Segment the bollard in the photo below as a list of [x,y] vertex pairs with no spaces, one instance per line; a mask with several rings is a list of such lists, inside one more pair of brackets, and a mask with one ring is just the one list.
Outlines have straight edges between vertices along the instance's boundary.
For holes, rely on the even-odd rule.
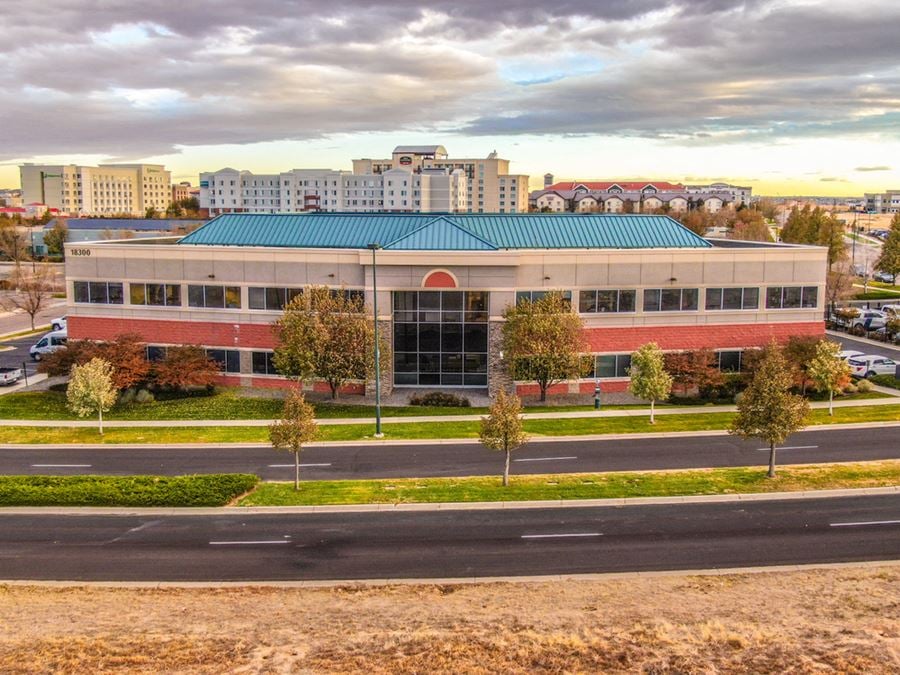
[[600,382],[596,380],[595,384],[594,395],[594,410],[601,410],[601,395]]

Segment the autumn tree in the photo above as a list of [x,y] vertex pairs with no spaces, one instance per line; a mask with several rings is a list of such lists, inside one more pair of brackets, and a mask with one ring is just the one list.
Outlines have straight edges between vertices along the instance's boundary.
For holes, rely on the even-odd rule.
[[112,367],[108,362],[98,358],[94,358],[82,365],[75,365],[72,370],[66,393],[68,406],[71,411],[80,417],[86,417],[98,413],[99,427],[99,434],[103,435],[103,412],[107,411],[114,405],[117,398],[117,392],[112,380]]
[[177,390],[182,390],[197,387],[213,387],[219,371],[219,366],[215,361],[209,358],[205,350],[199,346],[189,345],[168,347],[165,357],[153,365],[152,370],[154,383],[159,387]]
[[17,285],[21,279],[21,262],[28,259],[28,244],[24,236],[15,225],[3,223],[0,227],[0,252],[15,263],[15,276]]
[[841,261],[832,268],[828,270],[826,280],[826,304],[833,312],[838,304],[849,298],[853,295],[853,285],[855,278],[851,265],[846,261]]
[[32,275],[20,278],[18,285],[15,291],[3,298],[3,304],[12,309],[21,309],[30,316],[31,330],[35,330],[35,316],[48,305],[52,297],[55,278],[52,270],[42,264]]
[[730,239],[749,241],[755,241],[772,242],[772,237],[768,225],[762,213],[758,210],[750,208],[746,208],[736,212],[735,216],[735,220],[731,227],[728,235]]
[[535,301],[524,299],[504,311],[505,322],[502,328],[502,346],[509,369],[514,379],[537,382],[540,392],[540,401],[546,401],[547,390],[555,384],[570,379],[581,377],[590,371],[590,360],[583,334],[583,322],[573,310],[570,301],[559,292],[553,291]]
[[97,344],[96,347],[99,357],[111,364],[113,368],[113,383],[116,389],[121,391],[145,382],[149,379],[152,365],[146,358],[146,346],[141,335],[133,334],[118,334],[113,341]]
[[737,405],[737,413],[728,432],[748,438],[758,438],[769,444],[769,466],[767,476],[771,478],[775,476],[776,445],[784,442],[788,436],[804,426],[809,413],[809,404],[803,397],[790,393],[793,380],[791,370],[779,346],[773,342],[765,348],[749,385],[742,395]]
[[841,346],[837,343],[822,339],[817,342],[814,358],[809,363],[808,372],[818,391],[823,392],[827,391],[829,396],[829,415],[833,415],[833,398],[835,393],[840,393],[850,380],[850,368],[848,363],[839,357]]
[[900,211],[893,216],[888,235],[882,247],[881,253],[875,264],[876,269],[891,275],[895,284],[900,271]]
[[521,416],[522,408],[520,399],[515,395],[511,395],[500,389],[497,394],[493,403],[489,409],[488,416],[481,419],[481,425],[479,435],[479,440],[486,448],[504,452],[505,456],[503,479],[503,487],[508,486],[509,482],[510,458],[513,451],[526,443],[528,438],[524,431]]
[[318,426],[315,420],[315,412],[313,406],[306,402],[302,393],[299,389],[291,389],[286,397],[282,418],[273,422],[268,428],[271,445],[277,450],[287,450],[293,453],[295,469],[294,484],[295,490],[299,490],[300,472],[300,465],[299,458],[304,445],[314,441],[318,436]]
[[665,400],[670,395],[673,382],[671,375],[665,370],[664,354],[656,343],[651,342],[642,346],[631,355],[630,378],[629,390],[632,394],[641,399],[650,401],[651,405],[650,414],[650,423],[655,424],[654,409],[656,400]]
[[69,235],[69,231],[67,225],[63,222],[57,220],[53,227],[44,234],[43,240],[49,256],[64,256],[64,244],[68,241]]
[[[274,327],[277,344],[272,358],[276,368],[281,374],[301,380],[316,377],[325,381],[330,389],[332,399],[337,399],[341,387],[351,379],[363,380],[374,374],[374,324],[367,311],[362,297],[342,290],[333,290],[323,287],[310,287],[290,301]],[[381,338],[379,347],[382,360],[388,359],[389,344]]]
[[51,377],[60,376],[69,376],[74,365],[83,365],[100,354],[100,343],[90,340],[68,340],[64,349],[59,349],[43,355],[37,367],[38,372],[46,374]]
[[721,387],[725,381],[724,375],[719,368],[716,354],[711,350],[705,349],[682,352],[672,352],[664,355],[665,367],[668,373],[672,376],[673,384],[681,389],[682,395],[686,396],[691,389],[696,388],[700,396],[710,396],[716,388]]
[[829,268],[846,257],[847,245],[844,238],[845,232],[845,225],[843,221],[819,207],[812,209],[807,205],[801,209],[793,208],[781,233],[783,242],[805,244],[820,245],[828,248],[828,254],[827,259]]
[[819,339],[812,336],[791,336],[783,349],[786,359],[795,375],[795,379],[800,388],[802,396],[806,394],[810,378],[809,367],[816,355]]

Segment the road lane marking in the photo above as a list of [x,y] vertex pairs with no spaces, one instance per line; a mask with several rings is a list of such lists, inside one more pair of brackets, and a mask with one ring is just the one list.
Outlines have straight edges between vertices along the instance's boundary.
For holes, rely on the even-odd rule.
[[848,527],[859,526],[882,525],[900,524],[900,520],[887,520],[885,521],[866,521],[854,522],[834,523],[830,523],[830,527]]
[[89,468],[93,465],[87,464],[32,464],[31,467],[34,468]]
[[597,537],[602,536],[602,533],[561,533],[557,534],[543,534],[521,535],[521,539],[531,539],[554,538],[579,537]]
[[[333,465],[330,463],[303,463],[299,464],[299,468],[312,467],[327,467]],[[296,466],[293,464],[271,464],[267,466],[270,468],[293,468]]]
[[287,540],[258,540],[254,541],[210,541],[208,545],[217,545],[221,546],[230,545],[259,545],[282,544],[293,543]]
[[560,457],[552,457],[530,458],[515,459],[514,462],[535,462],[542,461],[565,460],[574,460],[578,458],[575,456],[562,456]]
[[[809,445],[807,446],[779,446],[774,449],[779,450],[787,450],[810,449],[815,449],[819,447],[818,445]],[[758,448],[757,451],[769,451],[771,448]]]

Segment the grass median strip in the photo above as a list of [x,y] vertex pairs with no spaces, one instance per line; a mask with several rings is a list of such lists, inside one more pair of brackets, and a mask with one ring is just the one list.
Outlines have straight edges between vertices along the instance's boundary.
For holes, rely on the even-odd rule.
[[[101,437],[94,428],[40,427],[0,427],[0,444],[94,444],[249,443],[267,443],[267,427],[211,427],[150,427],[108,428]],[[646,416],[630,417],[581,418],[526,420],[524,424],[527,432],[535,437],[547,437],[658,432],[685,432],[726,429],[734,413],[707,413],[699,412],[658,416],[656,424],[650,425]],[[404,424],[384,424],[385,442],[393,440],[429,440],[478,438],[479,422],[451,422],[430,421]],[[809,426],[848,423],[900,421],[900,404],[868,407],[836,408],[834,416],[829,416],[826,410],[813,410],[809,421]],[[320,441],[343,441],[372,440],[373,423],[321,427]]]
[[392,503],[484,502],[710,495],[892,486],[900,485],[900,460],[850,464],[781,467],[776,478],[768,480],[762,467],[654,472],[513,476],[509,487],[503,488],[500,477],[360,480],[346,481],[305,481],[297,492],[290,483],[263,483],[238,503],[243,506],[339,505]]
[[256,476],[248,474],[212,474],[171,477],[156,476],[0,476],[0,506],[112,506],[135,507],[183,507],[224,506],[253,488],[259,480]]

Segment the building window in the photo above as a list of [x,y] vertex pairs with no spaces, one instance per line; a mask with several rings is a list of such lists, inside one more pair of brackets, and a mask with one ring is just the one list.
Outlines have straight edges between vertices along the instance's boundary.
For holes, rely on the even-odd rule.
[[167,346],[151,345],[147,344],[146,347],[146,359],[151,362],[157,362],[163,360],[167,354]]
[[124,304],[124,298],[123,283],[117,282],[95,282],[75,281],[73,285],[74,295],[74,302],[79,303],[102,304]]
[[252,373],[263,375],[279,375],[274,365],[273,360],[274,352],[266,352],[254,351],[252,354]]
[[579,313],[635,312],[636,290],[599,290],[583,290],[579,292]]
[[188,303],[190,307],[209,308],[217,308],[240,309],[241,305],[240,292],[240,288],[231,286],[188,285]]
[[142,284],[130,283],[130,304],[135,305],[166,306],[181,306],[181,286],[177,284],[158,284],[154,283]]
[[643,308],[644,312],[661,311],[696,311],[698,307],[699,290],[695,288],[674,289],[645,289],[644,294],[644,301]]
[[216,362],[221,372],[232,373],[240,373],[240,352],[237,350],[215,349],[207,349],[206,352],[208,358]]
[[739,310],[758,309],[759,303],[759,289],[754,287],[747,287],[745,288],[710,288],[706,289],[706,302],[705,306],[706,310]]
[[719,351],[717,353],[719,369],[723,372],[732,372],[734,373],[742,371],[742,351]]
[[394,341],[394,385],[433,386],[487,386],[488,327],[487,322],[488,293],[477,291],[398,291],[393,293]]
[[593,372],[588,376],[599,379],[620,378],[624,378],[629,376],[629,371],[631,364],[631,354],[611,354],[609,355],[599,355],[595,357]]
[[549,290],[528,290],[524,291],[516,291],[516,304],[524,300],[535,302],[543,298],[549,293],[554,292],[561,294],[564,300],[571,306],[572,292],[568,290],[557,290],[553,291]]
[[768,287],[766,297],[766,309],[782,309],[817,308],[817,296],[818,288],[814,286],[810,287]]

